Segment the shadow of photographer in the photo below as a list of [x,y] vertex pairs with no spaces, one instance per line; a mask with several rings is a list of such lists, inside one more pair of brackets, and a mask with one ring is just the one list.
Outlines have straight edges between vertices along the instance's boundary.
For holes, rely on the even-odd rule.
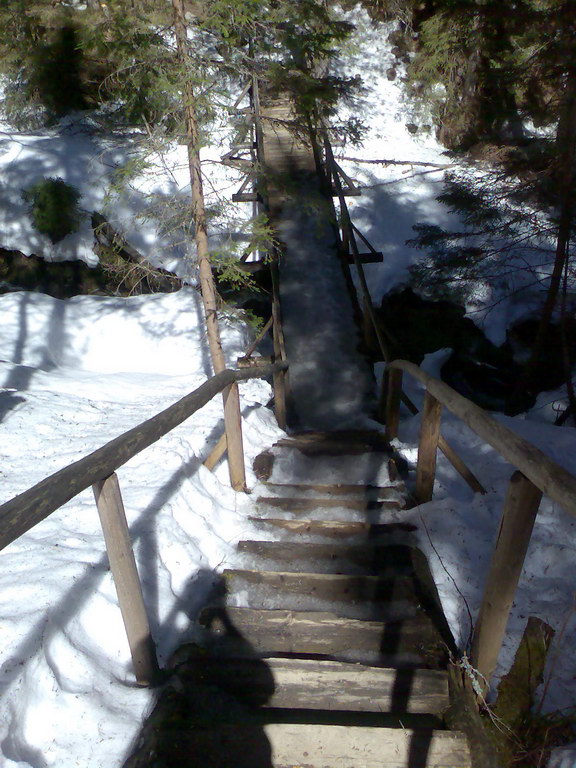
[[[275,684],[271,670],[231,621],[225,606],[226,588],[222,577],[216,577],[212,571],[195,575],[174,609],[185,612],[193,622],[199,619],[202,625],[200,644],[190,643],[179,647],[172,655],[167,665],[166,680],[159,689],[155,706],[143,726],[124,768],[241,768],[272,768],[272,749],[263,727],[264,718],[260,710],[274,696]],[[209,577],[213,587],[202,608],[194,591]]]

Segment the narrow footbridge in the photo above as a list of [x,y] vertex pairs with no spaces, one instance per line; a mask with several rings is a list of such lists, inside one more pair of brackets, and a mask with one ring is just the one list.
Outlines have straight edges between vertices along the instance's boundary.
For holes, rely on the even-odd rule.
[[[80,492],[93,486],[138,683],[157,687],[156,704],[123,764],[128,768],[494,768],[499,762],[484,734],[476,696],[493,674],[542,494],[576,515],[576,479],[537,449],[441,382],[407,362],[388,359],[387,341],[375,322],[362,264],[381,258],[350,221],[344,197],[358,191],[336,165],[327,136],[304,134],[289,101],[260,96],[257,81],[250,81],[241,96],[250,95],[250,141],[227,154],[228,161],[246,169],[246,178],[235,198],[266,208],[280,240],[271,267],[274,290],[272,317],[263,330],[273,332],[274,358],[267,364],[252,356],[260,336],[239,362],[238,369],[221,372],[174,405],[0,507],[0,549],[8,545]],[[164,670],[159,668],[130,541],[116,469],[180,424],[232,383],[256,377],[274,380],[276,418],[291,434],[262,452],[253,468],[259,479],[247,527],[251,536],[239,542],[236,565],[217,576],[214,592],[199,617],[195,643],[178,649]],[[432,500],[438,449],[476,493],[485,492],[480,482],[441,435],[441,409],[448,408],[514,467],[473,639],[471,664],[479,673],[474,683],[464,674],[426,559],[416,544],[416,528],[404,518],[406,509]],[[417,412],[401,386],[404,374],[415,378],[426,389],[415,473],[394,452],[389,442],[398,435],[401,407]],[[370,361],[363,355],[361,330],[371,324],[388,368],[378,403]],[[205,464],[212,468],[227,448],[222,438]],[[327,322],[329,302],[338,301],[338,328]]]

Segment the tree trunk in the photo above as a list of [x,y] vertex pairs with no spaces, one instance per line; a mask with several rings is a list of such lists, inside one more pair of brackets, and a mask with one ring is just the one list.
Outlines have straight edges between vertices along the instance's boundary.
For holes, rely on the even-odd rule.
[[[220,373],[226,366],[220,338],[217,311],[217,295],[210,262],[201,163],[199,148],[199,130],[196,113],[196,103],[194,91],[191,81],[186,79],[183,88],[189,170],[190,176],[192,204],[192,218],[194,222],[200,285],[204,307],[210,353],[215,373]],[[233,384],[225,390],[223,394],[230,479],[233,489],[246,491],[238,384]],[[174,15],[174,27],[178,56],[185,71],[191,71],[191,62],[187,50],[187,30],[184,12],[183,0],[172,0]]]
[[574,189],[576,158],[576,63],[568,71],[564,101],[559,120],[556,143],[558,150],[559,186],[560,205],[557,237],[554,264],[531,355],[522,374],[519,379],[514,397],[518,397],[533,385],[533,381],[545,347],[550,324],[561,286],[563,272],[569,256],[569,248],[574,208]]

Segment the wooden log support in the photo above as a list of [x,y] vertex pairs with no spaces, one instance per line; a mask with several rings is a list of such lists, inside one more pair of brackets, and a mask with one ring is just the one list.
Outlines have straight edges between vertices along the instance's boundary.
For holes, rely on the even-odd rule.
[[519,471],[515,471],[511,478],[506,498],[502,517],[479,614],[473,635],[471,659],[473,665],[484,677],[488,684],[496,666],[512,604],[523,566],[535,520],[543,493]]
[[473,491],[483,494],[487,493],[486,489],[470,469],[451,446],[447,442],[441,434],[439,437],[438,446],[441,451],[448,460]]
[[247,491],[246,481],[241,417],[239,402],[239,385],[235,382],[223,390],[223,401],[227,451],[230,482],[233,489],[237,491]]
[[436,457],[440,433],[441,411],[443,405],[427,391],[425,394],[418,454],[416,485],[416,496],[420,504],[432,500],[434,482],[436,470]]
[[202,464],[211,472],[226,452],[227,444],[226,437],[226,433],[223,433],[209,455]]
[[144,686],[154,684],[159,672],[155,649],[144,604],[141,586],[133,552],[117,475],[114,473],[108,477],[95,483],[93,489],[103,531],[109,560],[132,657],[136,679],[139,684]]
[[384,421],[386,428],[386,439],[391,440],[398,437],[399,424],[403,374],[401,370],[397,369],[387,368],[384,374],[382,382],[381,411],[384,407]]
[[[281,311],[279,295],[279,280],[277,264],[273,264],[271,270],[273,289],[272,318],[273,322],[273,337],[274,357],[275,361],[285,361],[287,356],[285,346],[281,320]],[[285,371],[280,371],[274,375],[273,379],[274,397],[274,409],[276,418],[278,425],[281,429],[285,430],[287,426],[287,380]]]

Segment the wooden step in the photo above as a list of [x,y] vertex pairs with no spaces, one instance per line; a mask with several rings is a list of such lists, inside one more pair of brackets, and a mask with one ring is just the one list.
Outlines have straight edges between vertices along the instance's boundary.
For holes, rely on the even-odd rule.
[[213,685],[237,697],[240,701],[264,707],[337,711],[439,714],[449,707],[447,672],[443,671],[419,669],[392,669],[324,660],[270,658],[265,660],[253,659],[216,658],[196,655],[180,664],[176,671],[179,679],[189,688],[201,685]]
[[303,440],[299,438],[289,438],[280,439],[274,446],[277,447],[296,449],[307,456],[319,456],[321,455],[332,456],[356,455],[376,452],[391,456],[392,450],[389,445],[383,442],[379,443],[363,442],[359,441],[353,442],[336,438],[328,438],[321,440]]
[[[238,725],[223,725],[210,728],[164,731],[158,734],[154,752],[162,758],[162,764],[177,768],[298,768],[409,768],[470,768],[470,754],[466,738],[462,733],[428,729],[376,728],[307,724],[272,724],[261,726],[242,723]],[[181,758],[185,755],[189,756],[185,763]],[[134,768],[139,764],[131,763],[129,768]]]
[[314,610],[320,601],[339,604],[337,614],[349,618],[369,618],[390,620],[412,616],[421,606],[420,586],[412,576],[388,576],[358,575],[229,569],[224,571],[223,575],[229,592],[243,592],[250,589],[246,598],[250,607],[258,608],[267,607],[271,604],[275,607],[289,609]]
[[211,632],[205,641],[213,654],[241,656],[291,654],[327,656],[339,660],[352,660],[375,665],[393,667],[417,666],[433,669],[445,668],[448,656],[446,643],[428,617],[419,614],[399,621],[364,621],[342,618],[330,612],[278,610],[265,610],[230,607],[208,607],[201,612],[199,623]]
[[[316,573],[365,573],[380,574],[393,572],[399,575],[412,572],[414,570],[412,548],[405,545],[325,543],[321,544],[284,541],[257,541],[245,540],[239,542],[237,546],[238,551],[252,557],[262,558],[279,564],[279,569],[289,562],[291,571],[301,571],[305,568],[312,566]],[[266,567],[269,571],[278,569]]]
[[397,510],[402,508],[402,499],[398,499],[381,501],[377,500],[373,501],[346,497],[337,498],[297,497],[257,497],[257,503],[260,504],[270,506],[289,511],[307,511],[319,508],[342,508],[360,510],[382,511],[391,510]]
[[248,517],[257,527],[265,528],[272,527],[296,534],[306,534],[338,538],[346,538],[356,536],[365,536],[371,539],[376,539],[384,537],[408,534],[418,529],[412,523],[391,523],[373,524],[366,522],[353,522],[337,520],[298,520],[271,518]]
[[370,500],[384,500],[392,498],[397,498],[403,487],[403,483],[384,486],[357,484],[321,484],[299,483],[279,483],[266,481],[264,484],[272,490],[280,492],[285,489],[293,491],[295,490],[305,492],[323,494],[327,496],[358,496]]

